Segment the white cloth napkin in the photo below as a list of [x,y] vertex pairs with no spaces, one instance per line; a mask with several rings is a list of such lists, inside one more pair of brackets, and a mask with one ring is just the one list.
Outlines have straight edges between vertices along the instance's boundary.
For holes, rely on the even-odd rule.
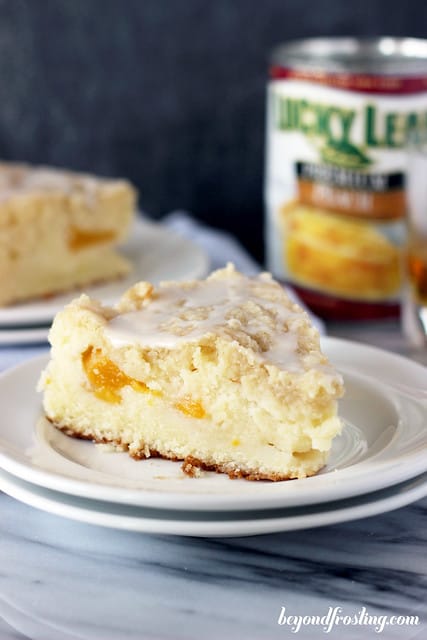
[[48,351],[48,345],[42,345],[32,346],[0,347],[0,372],[33,357]]
[[[186,212],[180,211],[175,211],[163,218],[161,222],[166,226],[177,233],[190,239],[204,250],[209,258],[211,270],[224,267],[227,262],[233,262],[238,270],[247,275],[255,275],[261,271],[261,267],[251,257],[234,236],[226,232],[208,227],[198,222]],[[48,344],[41,345],[0,347],[0,371],[40,354],[48,351]],[[318,328],[320,332],[324,333],[324,324],[317,318],[310,314],[313,321]],[[292,291],[288,290],[289,295],[301,305],[301,302]]]
[[213,270],[224,267],[227,262],[233,262],[237,270],[250,276],[254,275],[260,272],[260,267],[251,257],[241,245],[234,236],[224,231],[208,227],[199,223],[186,212],[178,211],[174,211],[161,220],[166,226],[172,229],[181,235],[190,239],[201,247],[209,257],[210,261],[210,269]]

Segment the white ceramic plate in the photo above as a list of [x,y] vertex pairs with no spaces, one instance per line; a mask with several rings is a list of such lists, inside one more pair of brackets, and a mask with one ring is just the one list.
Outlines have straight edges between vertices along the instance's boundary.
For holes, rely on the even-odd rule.
[[[128,241],[120,251],[131,261],[133,268],[128,277],[105,285],[83,288],[87,294],[108,304],[116,302],[125,290],[139,280],[147,280],[155,284],[163,280],[179,280],[203,277],[208,271],[208,259],[204,252],[190,241],[165,227],[139,217],[135,222]],[[55,296],[48,300],[41,300],[18,304],[0,309],[0,326],[11,329],[21,325],[50,324],[55,314],[79,294],[75,290],[67,294]]]
[[13,345],[37,344],[47,342],[49,327],[43,327],[29,328],[25,327],[13,329],[5,329],[0,326],[0,346]]
[[189,478],[182,473],[179,463],[157,459],[135,461],[125,453],[105,453],[105,447],[67,437],[41,418],[41,399],[35,388],[41,369],[46,362],[46,356],[37,358],[4,373],[0,378],[0,468],[26,481],[69,494],[105,501],[153,508],[209,511],[262,509],[319,503],[346,498],[381,489],[402,482],[427,470],[427,369],[407,359],[364,345],[326,337],[322,341],[325,352],[343,373],[347,391],[340,405],[340,413],[345,423],[343,434],[335,440],[329,464],[321,473],[312,478],[274,483],[231,480],[225,475],[204,472],[201,478]]
[[208,537],[217,536],[246,536],[318,527],[376,515],[405,506],[427,495],[427,473],[389,488],[361,496],[319,505],[270,510],[248,511],[234,513],[226,512],[196,512],[149,509],[82,498],[50,490],[24,481],[0,470],[0,489],[20,501],[53,514],[96,525],[132,531],[161,534]]

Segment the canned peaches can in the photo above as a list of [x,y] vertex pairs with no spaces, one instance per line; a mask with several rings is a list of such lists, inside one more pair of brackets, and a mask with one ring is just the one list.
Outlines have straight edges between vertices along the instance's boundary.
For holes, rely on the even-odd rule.
[[267,264],[270,271],[278,278],[292,285],[309,307],[323,317],[332,319],[390,317],[397,315],[402,284],[402,254],[406,233],[406,140],[410,131],[427,129],[427,40],[385,38],[366,40],[332,38],[300,41],[278,47],[273,54],[268,85],[265,188]]

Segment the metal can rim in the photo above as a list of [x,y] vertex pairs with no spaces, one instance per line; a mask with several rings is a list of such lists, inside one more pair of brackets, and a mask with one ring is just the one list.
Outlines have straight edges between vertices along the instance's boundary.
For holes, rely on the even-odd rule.
[[373,38],[335,37],[321,37],[293,40],[276,46],[273,50],[270,62],[273,66],[288,67],[304,71],[320,70],[324,72],[337,73],[357,73],[395,75],[410,75],[427,74],[427,39],[407,37],[391,37],[386,36]]

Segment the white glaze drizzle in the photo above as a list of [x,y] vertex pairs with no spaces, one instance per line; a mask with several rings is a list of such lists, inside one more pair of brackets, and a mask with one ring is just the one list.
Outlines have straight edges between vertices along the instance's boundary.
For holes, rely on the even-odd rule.
[[[264,350],[256,344],[255,355],[266,362],[291,371],[301,371],[306,369],[298,352],[298,337],[296,332],[287,330],[288,325],[301,320],[301,311],[293,305],[269,300],[257,294],[251,280],[240,277],[225,279],[209,279],[201,283],[194,283],[190,288],[182,288],[176,285],[160,287],[155,296],[143,309],[119,314],[107,324],[106,335],[114,347],[135,344],[145,347],[156,348],[174,348],[185,342],[197,341],[208,334],[235,336],[245,334],[256,340],[260,333],[264,334],[269,342],[268,347]],[[249,303],[256,305],[270,318],[272,325],[266,326],[265,319],[252,315],[241,322],[238,318],[239,306]],[[314,365],[325,370],[324,364],[319,362],[319,358],[315,358]],[[199,314],[198,320],[190,319],[193,313]]]

